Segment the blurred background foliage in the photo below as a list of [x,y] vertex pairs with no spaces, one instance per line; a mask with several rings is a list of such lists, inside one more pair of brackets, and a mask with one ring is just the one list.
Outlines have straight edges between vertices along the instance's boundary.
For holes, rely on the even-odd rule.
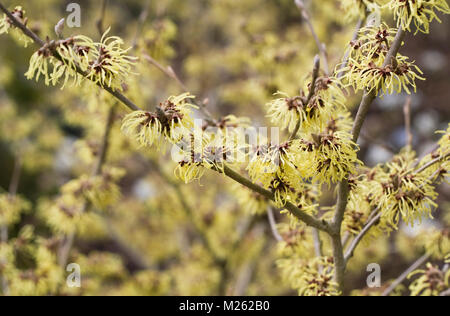
[[[10,285],[11,294],[111,295],[124,294],[147,295],[289,295],[294,294],[277,269],[277,247],[268,224],[264,203],[256,204],[248,203],[254,196],[235,198],[236,192],[244,189],[217,175],[209,175],[198,182],[186,186],[173,178],[174,165],[168,156],[161,156],[149,150],[140,150],[120,133],[120,121],[127,111],[107,95],[91,87],[50,88],[24,78],[29,58],[37,47],[20,48],[12,36],[0,36],[0,139],[1,191],[8,191],[15,166],[21,170],[17,193],[28,204],[9,230],[9,238],[21,251],[15,260],[19,282]],[[165,67],[170,65],[197,100],[207,100],[207,108],[217,117],[232,114],[249,117],[255,126],[270,126],[265,116],[265,105],[278,90],[295,95],[310,73],[316,45],[292,0],[126,0],[108,0],[103,24],[105,28],[111,26],[111,34],[121,36],[129,46],[134,46],[131,54],[141,57],[135,69],[140,75],[129,80],[126,94],[137,104],[146,109],[151,109],[170,95],[183,92],[176,83],[142,57],[145,53]],[[418,93],[412,96],[412,119],[413,145],[419,156],[430,151],[439,137],[433,131],[446,129],[450,116],[450,76],[450,19],[445,15],[442,25],[434,22],[431,35],[407,35],[402,53],[411,56],[424,71],[427,81],[418,83]],[[79,218],[55,214],[52,207],[64,183],[90,172],[99,152],[109,107],[116,105],[105,166],[125,169],[126,173],[119,182],[120,195],[114,204],[103,210],[94,208]],[[407,95],[392,95],[377,101],[372,108],[362,134],[360,157],[370,166],[389,159],[405,145],[403,105]],[[396,277],[420,254],[419,230],[402,228],[404,234],[393,233],[363,247],[357,253],[349,268],[347,290],[365,287],[367,262],[378,262],[382,266],[383,280]],[[326,44],[331,66],[339,63],[355,29],[356,21],[346,21],[338,0],[306,1],[319,37]],[[10,8],[20,4],[27,12],[28,26],[43,38],[54,37],[54,25],[69,14],[65,9],[71,1],[51,0],[1,1]],[[81,8],[81,28],[64,28],[64,36],[83,34],[99,40],[96,23],[101,13],[102,1],[79,1]],[[65,287],[65,270],[57,265],[60,246],[72,231],[76,236],[68,261],[80,264],[82,271],[82,288]],[[439,206],[449,209],[450,188],[444,185],[439,190]],[[334,191],[326,191],[321,205],[333,205]],[[348,105],[352,110],[360,99],[355,95]],[[286,217],[275,214],[278,222],[286,221]],[[26,240],[33,240],[28,247]]]

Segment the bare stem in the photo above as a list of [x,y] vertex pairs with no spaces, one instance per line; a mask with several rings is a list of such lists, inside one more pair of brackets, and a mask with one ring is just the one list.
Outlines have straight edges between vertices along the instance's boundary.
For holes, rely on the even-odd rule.
[[150,0],[147,0],[145,5],[139,16],[138,22],[136,28],[136,32],[134,37],[132,46],[134,50],[137,46],[137,45],[139,38],[140,34],[141,34],[144,27],[145,22],[149,14]]
[[389,287],[380,295],[382,296],[387,296],[398,286],[407,278],[410,273],[417,269],[429,259],[431,255],[429,254],[425,254],[416,261],[405,271],[395,280],[391,283]]
[[97,28],[99,32],[100,36],[104,33],[104,29],[103,25],[106,12],[106,8],[107,6],[108,0],[103,0],[102,2],[101,13],[99,18],[96,23]]
[[[314,59],[314,63],[312,75],[312,79],[308,95],[303,105],[306,106],[308,105],[315,93],[315,88],[317,79],[319,75],[320,67],[320,59],[318,55],[316,55]],[[289,141],[295,139],[301,126],[302,122],[299,120],[296,125],[294,130],[291,135],[289,139]]]
[[349,259],[353,256],[355,250],[363,238],[372,227],[378,222],[382,215],[381,211],[367,223],[358,235],[354,238],[347,251],[344,258],[345,258],[345,262],[347,263]]
[[[171,66],[169,66],[165,67],[156,60],[150,56],[144,53],[143,58],[147,61],[154,66],[168,77],[174,80],[181,89],[185,92],[190,92],[188,88],[179,77],[176,73]],[[214,122],[215,120],[213,116],[207,108],[205,104],[197,104],[197,105],[202,113],[209,119]]]
[[411,129],[411,100],[412,100],[411,96],[408,96],[403,107],[404,116],[405,120],[405,126],[406,142],[406,146],[412,150],[413,136]]
[[[260,194],[270,200],[275,201],[274,194],[270,191],[265,189],[249,180],[227,166],[224,166],[223,171],[218,169],[214,169],[214,170],[224,174],[230,178],[250,189],[255,192]],[[314,227],[322,231],[330,232],[330,228],[327,222],[323,220],[318,219],[304,212],[296,206],[289,202],[284,206],[290,213],[309,226]]]
[[320,231],[315,228],[313,228],[313,235],[315,252],[317,257],[322,257],[323,255],[323,245],[322,241],[320,237]]
[[283,237],[280,235],[276,226],[276,222],[274,217],[273,210],[271,206],[269,206],[268,205],[267,210],[268,219],[272,234],[277,241],[279,242],[283,241]]
[[325,45],[320,40],[311,21],[310,15],[303,1],[304,0],[295,0],[295,3],[302,15],[302,16],[306,23],[315,41],[319,51],[322,57],[325,75],[326,73],[327,77],[330,73],[329,68],[328,58]]
[[449,156],[450,158],[450,153],[447,153],[447,154],[436,158],[430,161],[415,171],[414,170],[414,174],[418,174],[424,171],[430,167],[437,163],[446,160]]
[[183,91],[188,92],[188,90],[185,84],[181,81],[172,68],[173,67],[165,67],[158,62],[153,58],[147,54],[143,54],[143,58],[153,65],[157,68],[167,76],[175,81]]

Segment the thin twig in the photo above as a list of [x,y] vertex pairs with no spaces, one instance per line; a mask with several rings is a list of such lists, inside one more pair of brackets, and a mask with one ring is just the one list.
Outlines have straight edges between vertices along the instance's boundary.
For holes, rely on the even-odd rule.
[[108,111],[104,132],[100,146],[100,148],[96,164],[93,170],[93,176],[97,175],[101,173],[101,169],[106,159],[107,152],[109,147],[109,142],[111,130],[113,125],[116,111],[115,106],[111,106]]
[[381,211],[367,223],[358,235],[354,238],[352,242],[348,248],[346,253],[344,257],[345,259],[346,264],[353,255],[355,250],[356,249],[363,238],[372,227],[378,222],[382,215]]
[[152,1],[148,0],[147,0],[145,5],[139,16],[138,22],[136,27],[136,31],[132,44],[133,49],[136,49],[137,47],[137,43],[144,27],[145,22],[149,14],[150,2]]
[[96,23],[97,28],[99,32],[100,36],[104,33],[104,29],[103,25],[106,12],[106,8],[107,6],[108,0],[103,0],[102,2],[101,13],[99,18]]
[[446,155],[438,157],[430,161],[415,171],[414,170],[414,174],[418,174],[424,171],[436,163],[446,160],[449,156],[450,158],[450,153],[447,153]]
[[323,255],[323,245],[322,241],[320,237],[320,232],[315,228],[313,228],[313,235],[314,243],[315,253],[317,257],[322,257]]
[[315,41],[323,60],[323,66],[325,74],[328,76],[330,72],[329,69],[328,58],[326,50],[325,44],[321,43],[321,42],[315,30],[310,18],[310,15],[303,1],[304,0],[295,0],[295,3],[302,15],[302,16],[306,23]]
[[[273,193],[254,183],[248,179],[244,177],[229,167],[228,166],[224,166],[223,170],[217,169],[212,169],[218,172],[224,174],[228,177],[250,189],[255,192],[260,194],[270,200],[275,202],[275,197]],[[330,232],[330,228],[328,224],[325,220],[318,219],[306,213],[288,201],[284,207],[294,216],[309,226],[314,227],[322,231]]]
[[272,207],[269,205],[267,208],[267,214],[270,227],[272,234],[277,241],[280,242],[284,240],[282,236],[280,235],[276,226],[277,225],[275,220]]
[[[347,66],[349,57],[350,55],[350,51],[347,51],[345,54],[343,61],[343,62],[340,67],[336,74],[338,79],[342,78],[342,77],[344,74],[344,68]],[[363,24],[364,24],[365,18],[363,19],[358,20],[355,30],[352,37],[352,42],[357,40],[359,33],[360,30]]]
[[[160,63],[150,56],[144,53],[142,57],[159,70],[167,76],[175,81],[181,89],[185,92],[190,92],[186,85],[183,82],[176,73],[171,66],[164,67],[164,66],[160,64]],[[212,122],[216,122],[216,121],[213,116],[204,103],[200,104],[198,104],[193,101],[192,102],[197,105],[200,111]]]
[[[311,100],[315,93],[315,88],[317,79],[319,75],[320,65],[320,59],[318,55],[316,55],[314,59],[314,63],[312,75],[312,79],[308,95],[304,102],[303,106],[307,106]],[[289,141],[294,140],[297,135],[302,123],[299,119],[289,139]]]
[[395,280],[391,283],[389,287],[380,295],[382,296],[387,296],[393,291],[407,278],[410,273],[417,269],[428,260],[431,256],[430,254],[425,254],[416,261],[405,271]]
[[153,58],[147,54],[143,54],[142,57],[151,64],[153,65],[170,78],[174,80],[180,87],[183,91],[188,92],[188,90],[186,86],[179,78],[174,71],[172,67],[165,67],[158,62]]
[[411,96],[407,96],[403,109],[405,122],[405,124],[406,146],[412,150],[413,136],[411,129],[411,100],[412,100]]
[[443,297],[450,296],[450,288],[440,293],[439,296]]

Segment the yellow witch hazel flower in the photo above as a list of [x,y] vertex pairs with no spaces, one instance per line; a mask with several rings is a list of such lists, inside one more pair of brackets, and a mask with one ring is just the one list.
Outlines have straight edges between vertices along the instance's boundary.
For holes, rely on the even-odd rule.
[[188,140],[179,145],[179,151],[178,153],[179,157],[177,160],[177,165],[174,171],[175,176],[179,179],[185,182],[186,184],[199,179],[203,176],[206,170],[205,167],[207,166],[203,158],[203,146],[208,142],[207,137],[202,136],[202,140],[201,144],[197,145],[194,140],[194,134],[190,134]]
[[435,181],[443,181],[448,183],[448,178],[450,170],[450,124],[446,131],[439,131],[435,133],[442,134],[441,138],[438,142],[439,147],[434,151],[424,157],[419,163],[418,168],[423,167],[432,161],[437,159],[440,161],[426,168],[422,173],[427,175]]
[[343,70],[344,74],[343,79],[347,86],[352,86],[355,90],[374,91],[379,92],[381,90],[384,94],[405,91],[409,94],[411,93],[411,86],[416,93],[416,80],[426,80],[422,76],[422,71],[407,57],[399,54],[386,66],[384,66],[385,58],[390,48],[391,43],[397,30],[390,28],[384,23],[379,26],[368,26],[360,30],[360,36],[358,40],[351,43],[349,50],[349,60]]
[[449,289],[450,275],[450,269],[441,269],[437,266],[427,262],[426,269],[420,269],[413,272],[409,274],[408,279],[418,275],[420,276],[412,282],[409,288],[411,292],[411,296],[439,296],[443,292]]
[[306,120],[306,115],[303,109],[304,105],[304,101],[301,97],[297,96],[291,98],[286,94],[282,92],[278,92],[274,94],[282,97],[274,100],[268,104],[268,116],[272,122],[282,127],[283,128],[287,128],[291,133],[295,128],[297,122]]
[[95,49],[91,51],[92,56],[89,62],[88,76],[94,83],[110,87],[114,89],[120,89],[122,84],[132,72],[132,66],[138,58],[126,55],[131,48],[123,49],[122,47],[124,43],[120,37],[114,36],[107,37],[107,36],[111,28],[108,28],[103,35],[100,42],[95,44]]
[[313,241],[313,236],[310,229],[305,225],[297,220],[290,218],[289,223],[281,223],[277,225],[278,232],[282,238],[282,241],[278,242],[277,246],[278,250],[280,256],[284,257],[299,256],[307,258],[313,254],[314,250],[312,247]]
[[72,195],[61,195],[53,201],[41,200],[39,204],[40,215],[55,232],[67,234],[78,230],[78,226],[81,221],[85,208],[84,202]]
[[[372,187],[375,185],[370,181],[373,181],[373,170],[367,170],[365,173],[357,177],[350,174],[348,181],[350,189],[350,198],[344,215],[343,226],[343,231],[347,232],[355,236],[359,234],[364,227],[373,217],[377,216],[380,211],[378,208],[378,201],[374,196],[372,192]],[[389,232],[393,229],[386,217],[381,217],[373,227],[366,234],[365,240],[372,240],[373,238]]]
[[260,194],[256,193],[241,185],[236,183],[232,187],[232,192],[235,197],[241,208],[249,214],[254,215],[258,215],[263,214],[267,211],[268,203],[266,198]]
[[177,166],[174,171],[175,176],[179,179],[185,182],[186,184],[196,180],[199,180],[204,174],[206,170],[203,165],[202,162],[191,162],[190,159],[186,159],[179,162],[178,162]]
[[274,144],[258,146],[258,148],[254,149],[250,156],[250,161],[247,167],[248,174],[254,182],[261,182],[264,188],[271,190],[274,194],[276,204],[281,207],[285,205],[287,201],[293,201],[295,198],[295,190],[296,184],[299,184],[301,179],[296,169],[295,163],[295,154],[292,150],[291,142],[287,142],[279,145]]
[[323,133],[311,135],[311,140],[305,139],[300,139],[294,141],[299,148],[298,162],[297,166],[300,173],[305,175],[320,183],[335,183],[341,181],[350,173],[356,173],[356,166],[363,163],[357,159],[357,155],[358,145],[353,142],[351,134],[344,131],[339,131],[329,130]]
[[178,142],[185,136],[189,135],[190,129],[194,126],[192,118],[192,108],[198,108],[187,100],[196,98],[188,93],[177,96],[172,96],[156,108],[156,112],[140,111],[135,111],[125,116],[122,124],[122,128],[123,133],[130,137],[135,139],[141,146],[151,146],[156,144],[158,148],[161,143],[161,137],[164,136],[166,140],[172,143]]
[[[25,74],[26,78],[30,80],[34,78],[38,81],[42,75],[44,78],[45,85],[55,85],[59,83],[59,79],[64,77],[64,83],[62,88],[66,85],[70,78],[74,78],[74,84],[79,84],[83,77],[77,73],[77,68],[85,72],[88,68],[89,52],[94,49],[94,41],[84,36],[80,35],[71,37],[67,39],[55,41],[48,40],[42,47],[31,56],[28,70]],[[60,60],[54,57],[54,53],[59,54]]]
[[155,113],[144,111],[133,111],[124,118],[123,123],[121,128],[123,133],[128,136],[135,139],[142,146],[151,146],[155,144],[159,148],[161,137],[162,129],[162,125],[157,117]]
[[[21,42],[23,43],[24,47],[25,47],[29,46],[27,45],[33,42],[33,41],[21,31],[20,30],[16,30],[16,28],[13,23],[8,17],[5,13],[2,19],[0,19],[0,34],[7,33],[9,33],[10,28],[11,29],[15,30],[14,33],[14,38],[16,38]],[[25,17],[26,11],[20,6],[16,6],[12,12],[11,10],[11,14],[20,22],[26,26],[29,19]]]
[[12,240],[12,246],[14,251],[15,261],[19,261],[24,258],[26,258],[23,265],[19,267],[17,266],[8,272],[8,284],[11,295],[53,295],[63,278],[63,270],[58,266],[54,252],[51,248],[54,247],[54,243],[38,237],[36,241],[32,226],[25,226],[19,233],[18,237]]
[[364,18],[368,13],[380,10],[377,0],[341,0],[341,6],[345,13],[344,21],[349,22],[357,19]]
[[449,228],[441,230],[435,229],[428,233],[424,236],[424,240],[425,248],[428,254],[432,255],[433,258],[438,259],[442,259],[450,253],[450,229]]
[[201,133],[201,141],[197,144],[195,140],[197,133],[189,135],[187,143],[185,139],[177,144],[180,149],[179,155],[182,157],[178,159],[177,158],[178,164],[175,170],[175,175],[180,179],[187,183],[199,179],[204,175],[205,169],[214,169],[223,172],[225,165],[234,165],[238,160],[237,151],[241,149],[236,142],[225,137],[221,137],[217,135],[213,135],[206,133]]
[[425,33],[429,33],[429,26],[432,21],[436,19],[437,21],[441,22],[436,13],[441,12],[445,14],[450,14],[450,9],[446,0],[388,0],[385,6],[392,10],[397,21],[397,26],[400,27],[400,26],[409,31],[411,31],[411,25],[413,21],[415,26],[417,29],[415,33],[416,35],[419,31]]
[[392,162],[386,164],[375,169],[372,175],[373,184],[371,193],[374,197],[381,207],[383,214],[394,227],[396,228],[401,217],[407,224],[414,226],[416,221],[421,222],[422,218],[426,216],[432,218],[432,209],[437,206],[434,201],[438,195],[428,176],[421,173],[417,174],[413,172],[414,168],[414,156],[406,152],[395,157]]
[[282,92],[275,93],[283,98],[279,98],[267,104],[268,108],[268,117],[271,118],[272,123],[276,124],[283,128],[287,128],[291,132],[294,130],[298,122],[300,122],[300,131],[304,131],[313,128],[320,128],[327,123],[335,109],[345,107],[346,98],[343,92],[343,88],[339,80],[333,77],[321,77],[316,79],[314,92],[306,105],[308,98],[304,91],[309,91],[311,84],[305,86],[305,89],[301,91],[301,96],[290,97],[286,94]]
[[0,226],[4,226],[4,225],[8,226],[17,222],[20,218],[21,213],[25,211],[29,210],[30,206],[29,202],[25,200],[18,196],[12,196],[8,194],[0,194]]
[[79,179],[73,180],[65,184],[61,190],[64,195],[72,195],[76,197],[82,196],[92,203],[95,208],[104,209],[111,205],[115,204],[121,196],[119,188],[116,183],[124,174],[124,170],[116,168],[104,168],[101,174],[97,176],[91,177],[87,175],[83,175]]
[[85,36],[79,35],[60,40],[49,40],[37,51],[31,56],[29,70],[24,74],[29,79],[36,78],[37,82],[42,74],[46,85],[56,85],[60,78],[64,78],[64,86],[70,78],[74,78],[74,84],[79,84],[83,78],[77,71],[81,71],[85,72],[88,79],[97,84],[115,89],[121,89],[123,83],[132,72],[132,65],[136,62],[137,58],[127,55],[129,49],[122,49],[123,40],[117,36],[106,37],[109,31],[109,29],[103,34],[100,44]]
[[283,271],[283,277],[291,283],[291,287],[297,290],[300,296],[336,296],[340,295],[337,284],[334,280],[334,267],[333,258],[329,257],[318,257],[308,260],[295,258],[286,260],[279,260],[278,265]]

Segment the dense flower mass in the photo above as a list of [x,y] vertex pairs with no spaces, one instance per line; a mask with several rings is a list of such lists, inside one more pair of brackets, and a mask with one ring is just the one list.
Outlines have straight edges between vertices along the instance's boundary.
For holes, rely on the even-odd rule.
[[[429,116],[429,91],[418,84],[426,76],[406,54],[407,49],[420,50],[423,40],[417,36],[418,45],[408,45],[404,30],[428,33],[432,21],[450,10],[446,0],[352,0],[290,1],[231,0],[209,1],[148,1],[145,7],[137,0],[131,7],[117,1],[90,1],[89,20],[83,18],[81,27],[65,29],[60,6],[49,6],[54,0],[29,3],[26,13],[19,5],[9,12],[0,0],[0,34],[6,33],[25,46],[33,41],[38,46],[26,64],[6,35],[0,39],[0,142],[5,177],[0,179],[0,295],[275,295],[296,293],[303,296],[372,295],[441,295],[449,293],[450,234],[450,204],[445,200],[450,171],[450,126],[442,114],[446,107],[438,97]],[[371,287],[370,263],[379,263],[389,276],[398,272],[401,278]],[[71,262],[81,266],[82,285],[72,287],[66,282]],[[18,79],[17,74],[28,67],[24,77],[66,90],[51,89]],[[434,93],[448,81],[444,76],[430,76]],[[418,91],[424,97],[407,99],[402,108],[403,95]],[[440,48],[439,36],[427,39],[431,47]],[[431,134],[428,121],[446,130]],[[430,73],[441,61],[423,64]],[[360,281],[366,279],[368,288],[354,289]],[[416,261],[406,274],[398,270]],[[395,266],[385,260],[395,252]],[[110,20],[120,36],[111,35]],[[434,52],[420,59],[428,62]]]
[[368,175],[368,179],[373,184],[369,191],[375,204],[380,205],[384,216],[388,219],[389,223],[395,227],[397,226],[400,219],[412,226],[420,221],[425,217],[432,217],[432,213],[437,204],[434,201],[437,196],[432,182],[426,174],[414,172],[414,154],[409,152],[405,152],[395,157],[391,162],[383,166],[378,166]]
[[450,269],[441,269],[437,266],[427,262],[426,268],[417,270],[409,274],[408,278],[418,277],[410,284],[411,296],[438,296],[450,288]]
[[105,86],[111,87],[116,89],[120,88],[122,83],[125,82],[132,72],[132,66],[135,62],[137,58],[126,55],[132,48],[124,49],[122,47],[124,43],[120,37],[114,36],[106,37],[110,30],[109,28],[103,35],[100,42],[95,44],[93,50],[90,50],[90,56],[87,69],[88,73],[87,78],[91,79],[93,82]]
[[384,5],[394,12],[394,15],[397,20],[397,26],[402,27],[411,32],[411,26],[413,22],[417,32],[429,33],[430,23],[434,20],[441,22],[437,14],[439,12],[449,14],[450,10],[449,6],[446,0],[390,0]]
[[122,49],[123,41],[119,38],[114,36],[108,37],[109,28],[103,35],[100,43],[96,43],[88,37],[83,35],[78,35],[62,40],[49,40],[37,51],[31,56],[29,68],[25,75],[29,79],[35,78],[37,82],[42,74],[46,85],[57,85],[62,77],[63,79],[63,87],[72,77],[74,85],[78,85],[81,81],[85,77],[97,84],[115,89],[121,89],[124,82],[132,73],[132,66],[135,62],[137,58],[126,55],[129,49]]
[[141,146],[151,146],[155,143],[158,147],[161,143],[161,137],[164,136],[167,141],[174,143],[178,142],[185,136],[189,135],[190,130],[193,126],[193,121],[191,117],[191,108],[196,108],[196,106],[190,103],[189,100],[195,98],[188,93],[177,96],[172,96],[167,100],[159,105],[155,112],[135,111],[125,116],[122,126],[122,131],[127,135],[137,140]]
[[284,276],[286,278],[292,280],[292,287],[298,290],[298,294],[301,296],[336,296],[341,293],[337,290],[337,285],[333,280],[333,259],[328,257],[319,257],[308,261],[306,260],[294,260],[290,262],[286,260],[280,261],[278,265],[282,266],[286,264],[291,265],[295,265],[297,266]]
[[349,60],[344,69],[345,73],[343,77],[345,82],[356,90],[383,92],[385,94],[401,93],[403,91],[411,94],[411,87],[416,93],[416,80],[425,80],[422,76],[422,72],[408,57],[398,54],[393,60],[385,62],[386,57],[395,34],[398,30],[389,28],[385,23],[378,27],[371,26],[364,28],[360,31],[360,37],[355,41],[351,43],[349,50]]
[[311,83],[302,90],[300,96],[289,97],[287,94],[280,92],[276,93],[280,98],[274,100],[268,104],[268,116],[272,122],[278,125],[282,128],[288,129],[289,132],[293,132],[297,125],[300,124],[300,131],[307,131],[313,129],[321,129],[333,116],[335,111],[345,108],[345,99],[343,88],[340,82],[337,78],[321,77],[316,79],[313,92],[308,92],[311,88]]
[[353,21],[357,19],[361,19],[365,17],[370,12],[375,12],[381,9],[379,5],[377,0],[340,0],[341,6],[345,13],[345,21]]

